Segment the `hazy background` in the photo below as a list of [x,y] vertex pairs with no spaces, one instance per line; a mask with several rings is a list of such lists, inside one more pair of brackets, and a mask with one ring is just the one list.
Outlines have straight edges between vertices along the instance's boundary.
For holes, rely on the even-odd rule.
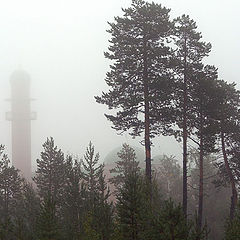
[[[0,129],[0,143],[5,144],[7,151],[11,157],[11,123],[5,120],[5,112],[10,110],[10,104],[4,100],[10,97],[10,90],[9,77],[14,70],[21,68],[27,71],[30,75],[32,80],[31,91],[31,96],[37,100],[32,103],[32,110],[37,112],[37,120],[32,122],[32,158],[34,162],[41,150],[41,146],[48,136],[53,136],[57,145],[65,151],[82,156],[89,141],[92,140],[102,159],[114,148],[125,142],[138,146],[141,139],[132,140],[128,135],[118,136],[103,115],[107,108],[94,102],[94,95],[100,95],[102,90],[107,90],[104,80],[105,74],[108,69],[109,62],[104,59],[103,52],[107,50],[109,35],[105,30],[109,28],[107,22],[112,22],[114,17],[122,14],[121,7],[130,7],[131,0],[96,0],[90,1],[68,0],[0,0],[0,11]],[[171,16],[175,17],[182,14],[188,14],[196,21],[205,41],[210,41],[213,48],[207,63],[216,65],[219,69],[220,78],[233,82],[240,83],[239,77],[240,73],[239,58],[240,54],[240,16],[239,12],[240,6],[239,0],[161,0],[155,0],[172,9]],[[164,138],[156,138],[154,144],[153,155],[165,153],[174,154],[179,158],[181,157],[181,146],[173,140]]]

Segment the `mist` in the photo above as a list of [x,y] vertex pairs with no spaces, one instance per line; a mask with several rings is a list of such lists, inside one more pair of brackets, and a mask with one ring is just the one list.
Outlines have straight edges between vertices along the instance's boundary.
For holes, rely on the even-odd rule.
[[[239,184],[240,174],[240,147],[239,128],[240,70],[239,66],[240,44],[239,12],[240,4],[238,0],[223,1],[211,0],[155,0],[156,4],[149,0],[104,0],[100,1],[54,0],[10,0],[1,2],[0,16],[0,165],[0,240],[15,239],[38,240],[47,239],[135,240],[202,239],[238,239],[240,230]],[[104,114],[114,114],[115,106],[122,108],[116,117],[110,116],[111,123]],[[112,125],[125,132],[120,134],[114,130]],[[138,137],[131,138],[130,130]],[[170,9],[170,13],[158,4]]]
[[[0,130],[1,134],[0,142],[5,145],[11,159],[11,123],[5,120],[5,112],[10,111],[10,104],[4,100],[10,97],[10,85],[9,80],[13,70],[24,69],[31,76],[31,97],[35,99],[31,104],[32,111],[37,111],[37,120],[32,121],[32,161],[34,166],[36,159],[42,149],[42,144],[48,136],[53,136],[58,146],[66,152],[82,155],[90,140],[94,143],[101,156],[102,161],[111,150],[120,146],[124,142],[140,147],[141,138],[132,139],[127,133],[120,137],[111,127],[111,123],[106,120],[104,113],[108,112],[107,107],[96,103],[94,97],[107,89],[104,79],[110,63],[105,59],[103,54],[107,49],[109,45],[108,41],[110,36],[106,31],[109,27],[108,23],[113,21],[114,17],[122,14],[121,7],[128,7],[132,1],[122,0],[114,1],[110,0],[82,2],[72,0],[50,1],[11,0],[2,2],[0,10],[0,33],[1,45],[0,78],[1,83],[0,94],[1,98],[0,105]],[[156,2],[172,9],[171,13],[172,17],[185,13],[193,17],[198,24],[198,28],[202,33],[204,41],[213,43],[212,50],[208,59],[208,63],[216,65],[219,69],[219,77],[231,82],[235,82],[239,85],[240,70],[238,65],[240,30],[238,26],[240,19],[238,12],[240,5],[239,1],[216,1],[164,0]],[[181,145],[171,138],[158,137],[154,139],[153,155],[164,154],[174,154],[180,159],[182,154]]]

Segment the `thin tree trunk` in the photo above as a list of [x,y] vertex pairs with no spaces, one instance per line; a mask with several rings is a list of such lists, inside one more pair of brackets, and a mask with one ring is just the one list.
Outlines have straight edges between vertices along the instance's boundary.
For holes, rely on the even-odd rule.
[[149,181],[150,184],[151,182],[151,151],[150,132],[150,127],[149,108],[149,88],[148,84],[147,63],[147,56],[146,41],[144,38],[144,68],[143,72],[144,88],[144,104],[145,112],[144,110],[145,129],[145,145],[146,163],[146,176]]
[[186,56],[186,38],[185,40],[185,47],[184,66],[184,73],[183,92],[184,101],[183,104],[183,203],[182,201],[183,207],[183,211],[186,218],[187,216],[187,78],[186,74],[187,70],[186,67],[187,63]]
[[221,138],[222,150],[224,161],[225,166],[231,183],[232,192],[231,201],[230,213],[230,217],[231,221],[233,219],[235,210],[237,203],[238,198],[237,193],[235,182],[233,175],[233,174],[229,165],[229,163],[227,157],[225,146],[225,140],[223,131],[221,129]]
[[200,234],[202,227],[202,223],[203,205],[203,153],[204,155],[203,146],[203,135],[202,131],[203,125],[202,112],[200,112],[200,147],[199,165],[199,195],[198,212],[198,229]]

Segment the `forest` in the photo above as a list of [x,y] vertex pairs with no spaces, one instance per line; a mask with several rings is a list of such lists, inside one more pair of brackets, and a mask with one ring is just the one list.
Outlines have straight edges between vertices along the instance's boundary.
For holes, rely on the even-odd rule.
[[[145,152],[144,163],[140,162],[133,147],[125,143],[113,159],[114,165],[109,171],[91,141],[81,158],[66,154],[56,145],[53,138],[49,137],[43,145],[43,149],[37,162],[37,168],[30,181],[23,178],[20,171],[12,166],[2,144],[0,150],[0,240],[156,240],[216,240],[220,239],[231,240],[240,239],[240,206],[238,200],[240,173],[240,114],[240,93],[235,84],[218,78],[218,67],[206,63],[211,50],[211,44],[203,41],[202,34],[198,30],[196,22],[187,15],[171,18],[171,10],[157,3],[140,0],[132,0],[131,7],[122,10],[123,15],[115,17],[114,22],[109,23],[108,32],[110,36],[108,52],[103,53],[110,64],[105,80],[109,90],[94,98],[97,103],[106,105],[109,110],[105,115],[119,135],[126,131],[132,137],[141,137]],[[153,146],[152,139],[161,136],[172,136],[182,145],[182,158],[181,163],[173,156],[162,155],[153,159],[151,152]]]

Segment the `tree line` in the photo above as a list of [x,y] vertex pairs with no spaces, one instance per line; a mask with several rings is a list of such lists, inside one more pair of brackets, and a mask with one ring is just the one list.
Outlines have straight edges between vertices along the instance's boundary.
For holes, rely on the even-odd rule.
[[[153,168],[151,185],[137,160],[135,150],[127,144],[124,144],[113,160],[115,164],[111,170],[111,177],[106,179],[105,165],[101,163],[99,153],[95,152],[94,145],[90,142],[82,159],[65,154],[56,145],[53,138],[48,138],[43,147],[32,182],[28,182],[22,177],[20,171],[11,166],[8,156],[3,152],[5,147],[1,146],[0,159],[0,240],[7,240],[122,240],[167,240],[178,239],[176,240],[219,239],[225,234],[227,240],[239,238],[240,209],[237,210],[234,218],[231,222],[227,220],[226,211],[230,187],[217,189],[212,180],[219,181],[219,175],[212,163],[214,159],[210,155],[205,160],[204,169],[211,178],[205,179],[205,191],[210,195],[203,198],[207,203],[204,209],[204,218],[209,221],[204,223],[204,227],[199,231],[195,210],[198,203],[196,190],[194,186],[198,185],[199,152],[193,151],[191,155],[191,165],[189,169],[191,173],[190,183],[192,187],[189,193],[189,207],[192,214],[186,220],[180,203],[182,195],[181,188],[182,169],[174,157],[162,156],[154,161],[158,163]],[[110,193],[109,184],[114,185],[114,190]],[[111,200],[114,194],[115,200]]]
[[200,232],[203,226],[204,168],[204,158],[210,154],[219,154],[218,164],[222,177],[222,184],[226,181],[230,182],[232,191],[231,196],[230,219],[233,220],[238,200],[239,174],[239,155],[240,151],[239,144],[239,91],[234,84],[218,78],[218,69],[212,65],[207,65],[205,59],[211,51],[211,44],[203,41],[201,33],[197,29],[196,22],[186,15],[171,19],[170,10],[157,3],[140,0],[133,0],[130,7],[122,10],[124,15],[115,17],[114,22],[109,23],[110,28],[108,31],[111,36],[109,48],[104,56],[111,61],[110,70],[107,74],[105,81],[109,87],[108,91],[95,98],[98,103],[107,105],[110,110],[114,110],[114,114],[104,114],[113,123],[113,128],[121,133],[126,131],[133,136],[144,136],[144,142],[146,158],[146,175],[150,184],[152,180],[151,159],[151,146],[153,137],[161,135],[168,136],[174,136],[177,140],[182,142],[183,162],[182,208],[186,219],[188,212],[188,166],[189,144],[193,144],[197,147],[199,154],[199,171],[197,223]]

